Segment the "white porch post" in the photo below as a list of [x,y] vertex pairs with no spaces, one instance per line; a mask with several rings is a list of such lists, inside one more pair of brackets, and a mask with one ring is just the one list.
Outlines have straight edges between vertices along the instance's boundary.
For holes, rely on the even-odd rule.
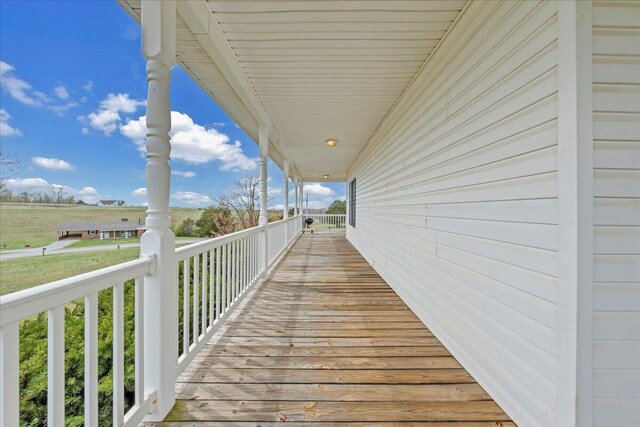
[[289,215],[289,198],[288,194],[289,190],[289,160],[285,158],[284,163],[284,198],[283,219],[287,219]]
[[157,1],[142,0],[142,51],[147,61],[147,73],[148,89],[146,122],[148,130],[146,147],[147,151],[146,179],[148,199],[146,225],[148,229],[141,238],[141,256],[156,256],[156,267],[152,274],[144,278],[144,341],[145,355],[144,366],[145,394],[157,393],[155,403],[145,421],[162,421],[175,403],[174,375],[177,358],[177,338],[178,334],[175,238],[169,227],[171,223],[169,211],[170,177],[169,159],[171,150],[169,132],[171,128],[169,93],[171,74],[170,68],[175,64],[175,39],[176,5],[174,0]]
[[294,215],[296,215],[296,216],[300,214],[299,205],[299,188],[298,177],[294,177],[294,190],[295,196]]
[[268,130],[265,125],[260,125],[259,130],[260,171],[260,204],[259,225],[263,227],[263,235],[261,253],[262,251],[262,269],[263,273],[266,273],[268,266],[268,238],[267,227],[268,223],[267,200],[267,187],[268,183],[267,168],[268,149],[269,141]]
[[284,232],[285,234],[284,238],[285,246],[288,246],[288,221],[287,221],[289,214],[289,200],[288,196],[289,188],[289,160],[285,158],[284,163],[284,182],[283,189],[284,193],[283,214],[283,218],[285,222]]
[[304,202],[304,181],[302,180],[300,180],[300,191],[301,207],[301,211],[303,216],[305,214],[304,207],[305,207]]

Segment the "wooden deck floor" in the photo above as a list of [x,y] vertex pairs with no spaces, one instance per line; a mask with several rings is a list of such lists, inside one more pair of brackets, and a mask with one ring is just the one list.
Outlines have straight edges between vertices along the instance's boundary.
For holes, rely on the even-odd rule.
[[177,390],[179,400],[163,424],[196,425],[269,425],[282,422],[297,425],[391,425],[476,426],[505,427],[514,425],[500,408],[461,366],[341,234],[323,234],[303,235],[267,282],[263,284],[215,343],[210,343],[178,379]]

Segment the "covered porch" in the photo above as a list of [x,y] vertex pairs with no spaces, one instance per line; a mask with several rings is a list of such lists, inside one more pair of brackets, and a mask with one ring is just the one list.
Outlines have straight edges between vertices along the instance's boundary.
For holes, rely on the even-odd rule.
[[340,232],[318,232],[300,236],[264,283],[251,290],[246,299],[176,379],[176,403],[161,425],[269,425],[282,422],[297,425],[382,425],[400,422],[435,423],[439,426],[514,426],[509,418],[354,248]]
[[[65,425],[65,304],[83,299],[85,306],[85,426],[98,426],[98,413],[110,405],[115,427],[148,423],[262,425],[279,422],[369,425],[405,423],[422,425],[576,427],[637,426],[640,422],[640,162],[639,1],[505,1],[461,0],[353,1],[117,0],[142,27],[142,52],[147,61],[147,219],[138,260],[2,297],[0,303],[1,425],[19,425],[18,322],[43,311],[48,315],[48,426]],[[260,147],[260,226],[177,249],[170,226],[171,70],[178,63]],[[346,229],[346,234],[302,234],[304,182],[348,182],[347,216],[324,225]],[[113,295],[113,401],[98,402],[97,293],[108,289]],[[268,224],[268,160],[283,170],[283,220]],[[135,322],[135,391],[125,394],[124,323]],[[125,310],[125,285],[135,287],[135,317]],[[295,212],[289,217],[289,189]]]

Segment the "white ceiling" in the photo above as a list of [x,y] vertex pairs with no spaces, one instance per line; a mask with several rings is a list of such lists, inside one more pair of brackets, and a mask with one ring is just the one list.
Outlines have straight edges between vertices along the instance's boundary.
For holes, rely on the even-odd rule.
[[[306,181],[317,181],[326,173],[335,181],[344,180],[348,170],[373,133],[446,32],[465,4],[467,0],[354,0],[207,0],[198,0],[178,3],[178,57],[181,64],[192,76],[245,131],[256,140],[258,121],[268,119],[273,130],[271,156],[281,166],[283,157],[289,158],[293,170]],[[139,20],[139,0],[120,0],[126,9]],[[325,145],[326,138],[338,138],[339,144],[331,149]]]

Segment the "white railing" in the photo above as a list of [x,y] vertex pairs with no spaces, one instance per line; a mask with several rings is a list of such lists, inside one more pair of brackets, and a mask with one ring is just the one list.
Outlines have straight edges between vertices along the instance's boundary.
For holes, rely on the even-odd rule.
[[[84,347],[84,386],[85,426],[95,426],[99,424],[98,379],[98,292],[112,288],[113,300],[113,369],[113,424],[119,426],[133,426],[138,424],[149,411],[149,406],[154,398],[154,391],[149,391],[145,395],[145,384],[143,375],[145,359],[143,344],[143,292],[142,279],[155,268],[155,256],[136,260],[17,292],[0,297],[0,385],[2,393],[0,404],[1,413],[0,426],[19,426],[19,322],[44,312],[48,312],[47,355],[47,426],[65,426],[65,306],[84,299],[85,334]],[[124,383],[124,306],[125,282],[135,287],[134,307],[135,379],[135,403],[125,414]]]
[[[85,426],[99,425],[98,379],[98,292],[112,288],[113,297],[113,426],[134,426],[141,422],[147,414],[153,412],[156,390],[145,389],[143,335],[161,332],[156,328],[147,328],[143,321],[144,277],[155,274],[159,264],[153,256],[128,262],[0,297],[0,426],[19,426],[19,322],[43,312],[48,312],[47,403],[47,426],[65,426],[65,306],[84,299],[85,333],[84,354]],[[262,278],[300,233],[303,217],[297,216],[263,226],[256,227],[176,249],[175,258],[178,265],[178,274],[174,281],[179,297],[179,335],[180,343],[174,375],[180,374],[244,297],[249,289]],[[135,384],[134,403],[125,414],[124,333],[126,321],[134,321]],[[125,285],[134,287],[134,319],[125,319],[125,292]],[[265,237],[267,241],[267,254],[261,253]]]
[[312,218],[314,221],[309,230],[319,231],[324,230],[338,230],[345,229],[346,221],[346,214],[306,214],[303,218]]
[[302,228],[303,221],[302,220],[302,215],[297,215],[299,216],[294,216],[287,219],[287,234],[288,242],[291,242],[300,231]]

